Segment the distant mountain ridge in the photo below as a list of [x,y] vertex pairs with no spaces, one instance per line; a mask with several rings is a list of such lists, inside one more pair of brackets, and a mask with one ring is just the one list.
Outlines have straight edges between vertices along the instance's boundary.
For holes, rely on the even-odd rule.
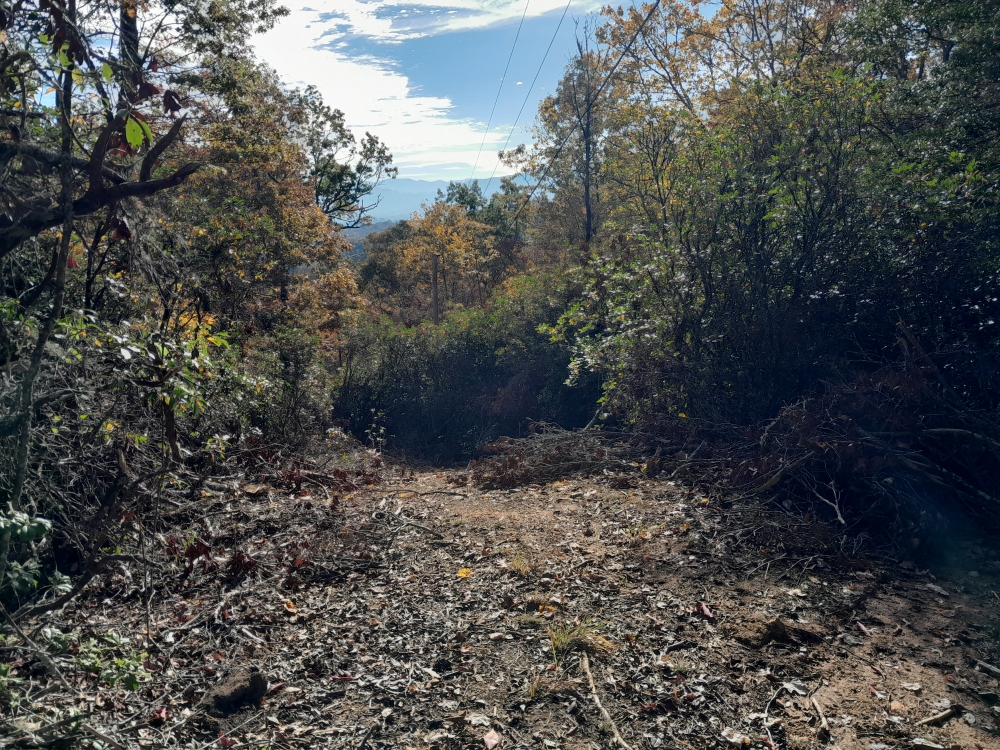
[[351,244],[353,249],[350,255],[355,256],[363,251],[363,243],[364,239],[368,234],[385,230],[396,222],[392,220],[375,220],[371,225],[355,228],[342,230],[343,234]]
[[403,178],[384,181],[375,192],[380,204],[371,212],[373,222],[394,221],[409,219],[413,213],[419,211],[422,203],[432,203],[435,199],[438,190],[445,191],[450,182],[444,180],[428,181]]
[[[422,203],[434,203],[438,190],[445,192],[449,184],[447,180],[428,181],[405,178],[384,181],[375,192],[375,197],[380,198],[379,205],[370,213],[374,223],[388,221],[392,222],[411,218],[414,212],[419,211]],[[490,185],[491,192],[500,188],[500,178],[495,178]],[[475,180],[482,188],[486,188],[486,180]],[[468,179],[457,181],[470,185],[473,180]]]

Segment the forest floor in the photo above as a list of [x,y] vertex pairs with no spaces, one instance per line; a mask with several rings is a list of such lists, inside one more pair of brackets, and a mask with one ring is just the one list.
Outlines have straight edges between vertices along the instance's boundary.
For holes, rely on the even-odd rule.
[[881,557],[827,525],[751,502],[730,504],[664,479],[574,478],[501,490],[480,490],[461,472],[392,473],[378,484],[335,495],[319,484],[303,483],[297,491],[236,479],[212,486],[198,503],[171,508],[160,522],[174,530],[149,541],[143,581],[121,569],[104,574],[63,611],[23,625],[36,648],[16,651],[0,734],[0,745],[42,747],[60,737],[97,747],[515,748],[832,748],[858,750],[922,748],[1000,749],[1000,623],[1000,565],[996,551],[974,537],[952,542],[949,564],[928,570],[912,561]]

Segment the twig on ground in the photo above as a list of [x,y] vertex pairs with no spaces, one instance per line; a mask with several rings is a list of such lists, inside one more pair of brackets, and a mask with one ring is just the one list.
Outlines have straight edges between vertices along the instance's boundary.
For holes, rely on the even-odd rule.
[[828,739],[830,735],[829,724],[815,696],[811,696],[810,700],[820,720],[819,733],[819,738],[822,740]]
[[976,662],[976,666],[980,669],[987,672],[995,677],[1000,678],[1000,669],[988,663],[978,660]]
[[950,707],[950,708],[931,716],[915,722],[913,726],[921,726],[940,723],[952,718],[957,715],[956,707]]
[[44,649],[39,648],[21,629],[2,604],[0,604],[0,614],[7,623],[38,657],[43,662],[50,673],[56,676],[66,689],[75,695],[76,690],[66,679],[62,674],[55,663]]
[[763,714],[763,726],[768,737],[771,747],[775,745],[768,724],[768,714],[771,706],[783,690],[786,688],[782,685],[775,691],[765,706]]
[[580,662],[587,676],[592,698],[597,707],[605,720],[609,725],[616,740],[625,750],[633,750],[621,735],[617,726],[610,714],[602,704],[598,694],[593,676],[590,669],[588,655],[584,651],[581,655]]
[[372,724],[362,739],[356,750],[363,750],[367,744],[370,738],[379,725],[377,724]]
[[85,731],[98,739],[119,750],[127,750],[126,746],[109,737],[86,724],[81,727]]
[[460,497],[468,497],[467,493],[462,493],[453,491],[437,490],[425,491],[421,492],[402,489],[404,490],[397,490],[395,494],[399,495],[404,494],[418,496],[441,495],[450,495]]

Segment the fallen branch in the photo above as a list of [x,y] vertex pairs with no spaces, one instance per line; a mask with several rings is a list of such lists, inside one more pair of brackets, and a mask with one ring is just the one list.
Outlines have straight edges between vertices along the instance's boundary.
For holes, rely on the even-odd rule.
[[995,677],[1000,678],[1000,669],[988,663],[981,661],[977,660],[976,665],[979,669],[983,670],[989,673]]
[[581,655],[580,663],[587,676],[591,692],[592,699],[604,718],[611,728],[613,735],[618,743],[626,750],[633,750],[621,735],[617,726],[610,714],[602,704],[599,698],[593,676],[590,670],[588,655],[584,651]]

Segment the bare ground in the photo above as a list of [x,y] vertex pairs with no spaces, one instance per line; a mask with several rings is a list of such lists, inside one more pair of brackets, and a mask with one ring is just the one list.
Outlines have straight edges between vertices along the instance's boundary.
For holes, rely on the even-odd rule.
[[[1000,749],[997,654],[1000,567],[996,551],[973,537],[952,543],[948,570],[877,556],[859,539],[809,517],[764,510],[759,502],[732,505],[669,481],[614,477],[564,480],[506,490],[481,491],[456,474],[424,472],[338,496],[318,485],[295,493],[238,482],[162,519],[163,532],[148,544],[146,566],[101,575],[66,611],[23,625],[25,640],[11,638],[5,657],[12,665],[0,735],[10,746],[39,747],[56,738],[96,747],[571,748],[834,748],[856,750],[920,747]],[[258,706],[250,678],[258,670],[265,696]]]

